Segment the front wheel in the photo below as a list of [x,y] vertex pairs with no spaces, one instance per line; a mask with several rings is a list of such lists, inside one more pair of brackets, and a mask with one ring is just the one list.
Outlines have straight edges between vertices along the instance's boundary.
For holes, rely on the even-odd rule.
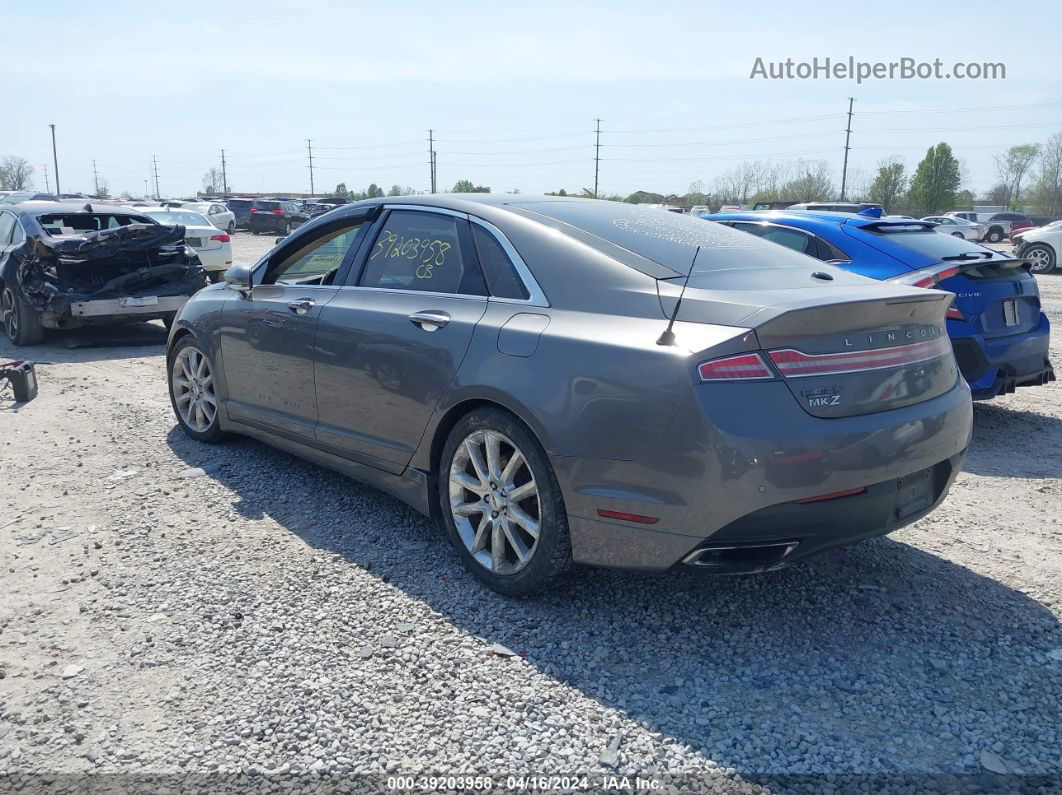
[[956,232],[951,233],[953,237],[954,236],[962,239],[966,239],[964,233],[956,231]]
[[221,431],[218,416],[218,400],[215,390],[212,364],[191,336],[186,336],[178,340],[169,351],[167,358],[171,404],[182,430],[190,437],[201,442],[213,443],[222,440],[225,434]]
[[1056,255],[1054,250],[1046,244],[1039,243],[1029,246],[1023,253],[1022,257],[1030,263],[1030,269],[1033,273],[1040,274],[1045,274],[1053,271],[1056,265]]
[[986,238],[987,242],[994,243],[1000,242],[1003,238],[1003,233],[1002,229],[994,228],[989,230]]
[[492,407],[472,411],[459,420],[449,434],[439,464],[439,500],[448,534],[468,570],[493,590],[512,597],[537,594],[556,582],[571,564],[571,547],[566,512],[557,480],[541,444],[524,424],[507,412]]
[[7,335],[13,344],[17,346],[26,346],[39,344],[43,339],[44,331],[40,314],[17,292],[11,286],[5,286],[0,294],[0,319]]

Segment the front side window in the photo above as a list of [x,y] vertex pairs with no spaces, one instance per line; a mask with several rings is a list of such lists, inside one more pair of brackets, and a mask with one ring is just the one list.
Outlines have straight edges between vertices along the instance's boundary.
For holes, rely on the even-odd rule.
[[107,229],[111,229],[135,223],[154,223],[154,221],[143,216],[87,213],[73,213],[69,214],[55,213],[41,215],[37,217],[38,222],[48,235],[53,236],[78,235]]
[[365,287],[473,295],[486,295],[485,285],[480,271],[463,257],[457,223],[468,223],[455,217],[427,212],[397,210],[390,213],[373,243],[359,285]]
[[294,240],[274,257],[263,280],[263,284],[329,284],[355,242],[362,223],[361,218],[323,230],[315,230],[318,234],[309,235],[304,239]]

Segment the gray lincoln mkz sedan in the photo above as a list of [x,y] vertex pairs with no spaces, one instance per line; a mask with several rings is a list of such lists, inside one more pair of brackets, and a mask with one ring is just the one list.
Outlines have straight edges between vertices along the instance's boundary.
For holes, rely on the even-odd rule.
[[871,281],[725,226],[650,208],[600,201],[518,195],[437,195],[373,200],[345,206],[305,224],[252,267],[236,266],[184,305],[171,329],[167,367],[173,408],[184,431],[208,443],[233,433],[249,435],[384,490],[443,523],[469,569],[492,588],[512,596],[538,592],[574,563],[659,571],[674,567],[724,573],[773,570],[830,547],[888,533],[923,516],[941,502],[960,467],[971,434],[971,394],[958,373],[943,325],[951,294]]

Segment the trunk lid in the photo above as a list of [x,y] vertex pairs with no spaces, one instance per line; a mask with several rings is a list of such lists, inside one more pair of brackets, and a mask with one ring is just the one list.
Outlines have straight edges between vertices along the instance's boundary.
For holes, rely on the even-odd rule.
[[[945,327],[945,313],[952,300],[950,293],[875,282],[830,268],[834,280],[815,283],[808,273],[783,275],[773,289],[740,289],[743,275],[754,285],[763,279],[763,272],[694,275],[682,300],[678,318],[684,322],[721,323],[752,329],[760,355],[775,378],[781,380],[808,415],[825,418],[853,416],[903,407],[939,396],[953,387],[959,375]],[[661,302],[669,317],[680,287],[671,280],[661,288]],[[712,356],[710,350],[700,360]]]

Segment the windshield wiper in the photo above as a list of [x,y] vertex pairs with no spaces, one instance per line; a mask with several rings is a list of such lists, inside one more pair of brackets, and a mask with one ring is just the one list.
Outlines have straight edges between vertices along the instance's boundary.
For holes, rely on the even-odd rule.
[[957,261],[983,258],[992,258],[996,252],[986,251],[984,252],[965,252],[961,254],[942,257],[942,261]]

